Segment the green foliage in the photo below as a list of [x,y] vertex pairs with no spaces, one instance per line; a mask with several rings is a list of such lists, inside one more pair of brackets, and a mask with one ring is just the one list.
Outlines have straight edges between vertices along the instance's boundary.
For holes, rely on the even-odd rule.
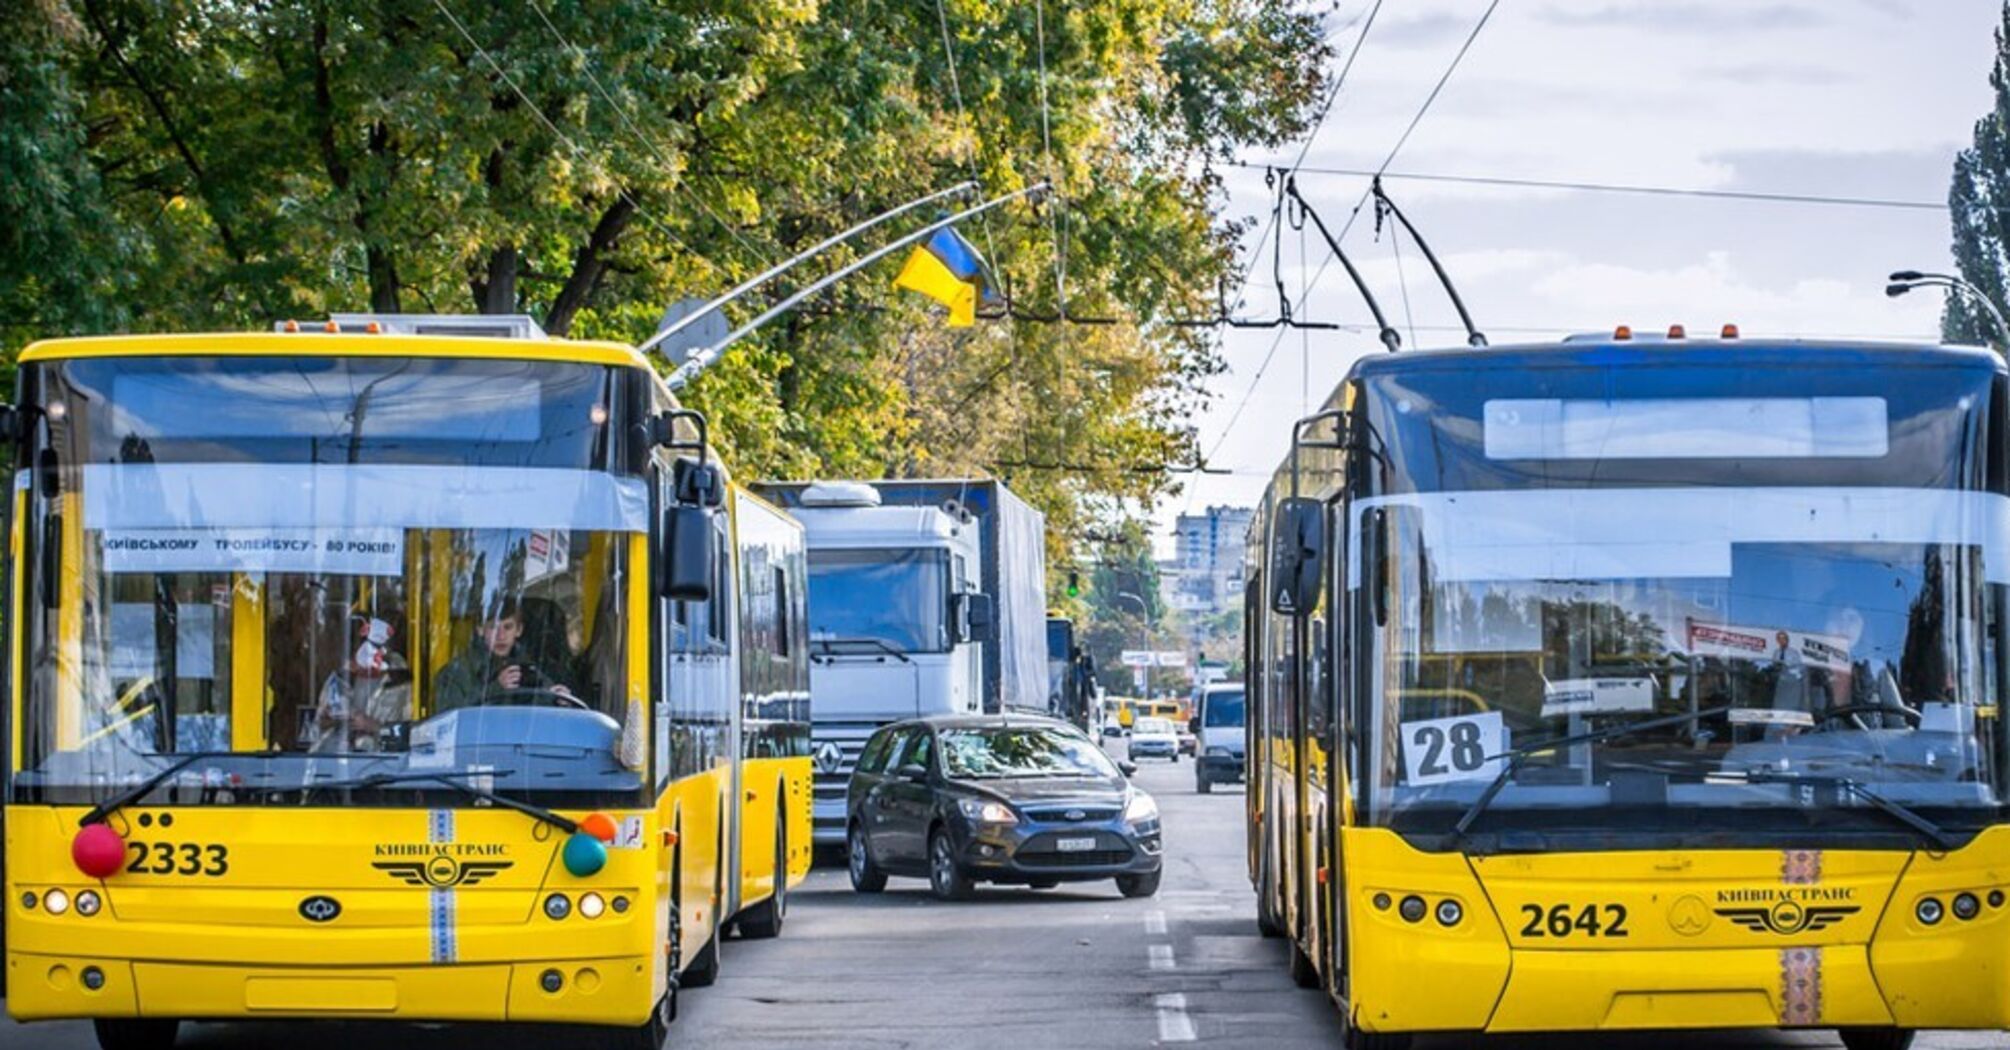
[[[1107,0],[1092,4],[903,0],[623,0],[478,4],[463,0],[26,0],[0,12],[0,295],[9,349],[35,335],[112,330],[245,329],[336,310],[531,312],[553,333],[641,340],[670,301],[711,294],[865,217],[963,178],[978,177],[986,197],[1050,178],[1060,203],[1009,207],[970,227],[1019,311],[1042,315],[1068,313],[1121,319],[1100,327],[991,320],[959,332],[888,287],[897,259],[869,270],[740,344],[687,390],[743,476],[999,474],[1050,514],[1057,560],[1090,527],[1128,516],[1174,488],[1164,466],[1194,459],[1189,414],[1202,380],[1219,368],[1210,333],[1153,323],[1210,312],[1236,243],[1209,161],[1248,145],[1273,145],[1303,132],[1330,58],[1319,15],[1294,0]],[[867,248],[842,248],[729,311],[736,323]]]
[[[1989,79],[1995,94],[1995,107],[1975,124],[1974,146],[1958,154],[1949,200],[1953,224],[1953,250],[1960,273],[2005,312],[2010,312],[2010,4],[2004,5],[2003,24],[1996,30],[1997,56]],[[1948,341],[1987,345],[1996,339],[1996,333],[1981,309],[1964,295],[1950,291],[1943,319],[1943,335]]]

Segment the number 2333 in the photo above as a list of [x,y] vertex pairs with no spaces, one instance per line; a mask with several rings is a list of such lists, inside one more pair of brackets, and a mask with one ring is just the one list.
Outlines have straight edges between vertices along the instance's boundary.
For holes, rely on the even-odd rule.
[[129,860],[125,870],[133,874],[222,876],[229,870],[228,848],[220,844],[145,842],[127,842]]

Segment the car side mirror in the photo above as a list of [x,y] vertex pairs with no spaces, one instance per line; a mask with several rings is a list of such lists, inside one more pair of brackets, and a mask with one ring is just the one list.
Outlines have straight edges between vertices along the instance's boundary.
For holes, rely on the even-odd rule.
[[1271,610],[1279,615],[1294,616],[1309,614],[1317,604],[1320,596],[1326,540],[1325,505],[1318,500],[1301,497],[1283,499],[1277,506],[1271,530],[1269,563],[1267,575]]
[[712,535],[711,511],[701,506],[679,505],[665,509],[656,578],[659,598],[702,603],[710,599],[715,571],[715,548]]
[[981,642],[993,640],[997,628],[995,603],[992,596],[979,593],[960,593],[952,596],[952,621],[956,626],[958,642]]
[[1196,735],[1200,734],[1201,724],[1200,716],[1194,716],[1189,719],[1187,724],[1189,733]]
[[1116,764],[1120,771],[1126,778],[1130,778],[1137,772],[1139,767],[1133,762],[1126,760],[1118,760]]
[[895,772],[896,778],[917,783],[927,781],[927,768],[919,764],[909,763],[899,767]]

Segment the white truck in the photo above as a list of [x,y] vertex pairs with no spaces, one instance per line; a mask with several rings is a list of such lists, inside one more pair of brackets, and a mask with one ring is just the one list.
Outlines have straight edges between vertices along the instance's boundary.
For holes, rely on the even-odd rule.
[[1045,604],[1044,517],[997,481],[980,480],[767,482],[755,488],[803,522],[808,546],[814,839],[819,846],[844,842],[845,794],[853,768],[868,736],[885,723],[926,715],[1021,710],[1060,714],[1049,710]]

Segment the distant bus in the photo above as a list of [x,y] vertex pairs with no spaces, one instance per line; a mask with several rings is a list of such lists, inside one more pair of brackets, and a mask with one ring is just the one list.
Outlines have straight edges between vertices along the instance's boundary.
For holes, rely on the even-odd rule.
[[680,408],[644,358],[627,346],[545,339],[315,332],[59,339],[21,354],[11,558],[12,727],[6,796],[9,1011],[17,1019],[92,1018],[105,1050],[170,1046],[181,1019],[306,1018],[540,1022],[597,1027],[599,1041],[650,1049],[662,1041],[677,990],[712,983],[726,930],[773,937],[811,858],[805,565],[800,525],[734,485],[706,447],[704,417]]
[[2010,377],[1996,354],[1948,347],[1733,341],[1699,343],[1601,339],[1552,345],[1385,355],[1359,361],[1319,414],[1301,422],[1252,528],[1247,638],[1251,862],[1260,930],[1289,939],[1292,976],[1338,1003],[1355,1050],[1404,1046],[1411,1033],[1757,1027],[1837,1029],[1850,1050],[1902,1049],[1917,1029],[2008,1027],[2010,742],[2003,712],[2010,665]]

